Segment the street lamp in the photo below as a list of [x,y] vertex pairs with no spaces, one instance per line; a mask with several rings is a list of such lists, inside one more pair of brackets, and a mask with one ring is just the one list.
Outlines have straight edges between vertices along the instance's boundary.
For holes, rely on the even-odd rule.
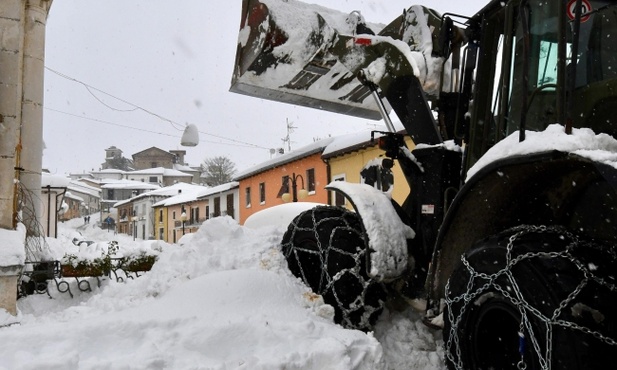
[[[298,198],[303,199],[308,196],[308,191],[304,187],[304,181],[303,177],[299,174],[292,173],[292,177],[286,177],[283,183],[279,192],[281,199],[285,202],[289,202],[291,199],[294,203],[298,201]],[[299,177],[302,182],[302,187],[298,192],[297,187],[297,180]],[[292,193],[290,196],[287,180],[291,180]]]
[[132,224],[133,222],[133,238],[134,242],[136,240],[136,236],[137,232],[136,227],[137,218],[136,213],[137,212],[133,211]]
[[199,134],[197,126],[193,124],[187,124],[184,130],[181,140],[181,145],[184,146],[194,147],[194,146],[198,145],[199,141]]
[[183,206],[181,216],[180,216],[182,223],[182,232],[184,236],[185,234],[185,223],[187,219],[187,215],[184,208]]

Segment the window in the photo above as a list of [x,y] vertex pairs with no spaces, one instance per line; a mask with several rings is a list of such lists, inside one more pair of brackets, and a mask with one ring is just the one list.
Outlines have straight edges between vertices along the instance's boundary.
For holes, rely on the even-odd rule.
[[158,183],[158,178],[156,176],[152,176],[149,178],[149,182],[152,183]]
[[[334,205],[344,207],[345,205],[345,197],[339,192],[334,191]],[[337,175],[336,177],[332,177],[334,181],[345,181],[345,175]]]
[[306,171],[306,180],[307,182],[306,186],[307,186],[306,190],[311,194],[315,193],[316,188],[315,181],[315,170],[312,168]]
[[221,206],[220,197],[216,197],[215,199],[214,197],[214,217],[217,217],[221,215]]
[[163,210],[161,210],[163,209],[159,210],[159,223],[162,223],[163,221]]
[[281,188],[278,196],[280,196],[285,193],[289,193],[291,192],[289,188],[290,181],[290,177],[287,175],[286,175],[282,177],[281,184]]
[[198,223],[199,221],[199,208],[197,207],[193,208],[191,208],[191,223]]
[[245,204],[246,208],[250,208],[251,206],[251,189],[250,187],[246,187],[245,190]]
[[157,239],[161,240],[164,240],[164,228],[159,228],[159,238]]
[[173,211],[172,215],[172,219],[175,220],[176,220],[176,211]]
[[157,162],[151,162],[151,168],[155,168],[159,166],[158,165]]
[[260,199],[260,203],[263,204],[265,203],[266,199],[265,186],[265,182],[264,184],[263,182],[259,184]]
[[226,198],[227,204],[227,215],[228,215],[233,218],[234,218],[234,195],[232,194],[228,194]]
[[208,206],[206,206],[206,220],[210,218],[210,207]]

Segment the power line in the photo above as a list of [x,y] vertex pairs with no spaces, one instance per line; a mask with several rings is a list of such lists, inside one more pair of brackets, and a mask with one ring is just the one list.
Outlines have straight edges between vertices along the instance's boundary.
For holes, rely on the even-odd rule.
[[[129,112],[137,110],[140,110],[146,113],[154,116],[168,123],[175,129],[182,132],[184,129],[182,125],[154,112],[104,91],[68,75],[45,66],[45,69],[63,78],[81,85],[100,103],[109,109],[120,112]],[[125,110],[116,108],[109,105],[104,102],[93,93],[92,90],[96,91],[111,97],[121,102],[133,107],[133,109],[127,109]],[[270,149],[258,145],[230,138],[208,133],[202,131],[198,131],[199,133],[239,144],[246,147],[252,147],[262,149]],[[135,129],[134,127],[120,125],[107,122],[109,124]],[[57,112],[72,115],[72,114],[56,110]],[[155,133],[155,132],[141,129],[143,131]],[[84,118],[86,117],[74,115],[77,117]],[[53,110],[53,109],[45,107],[47,109]],[[181,128],[176,127],[178,124]],[[90,119],[95,121],[98,119]]]
[[[79,115],[55,109],[54,108],[44,107],[44,109],[58,113],[82,119],[96,122],[108,125],[130,129],[138,131],[146,132],[159,135],[172,137],[180,139],[180,136],[159,132],[130,126],[107,121],[95,118],[84,116]],[[235,144],[219,142],[211,141],[204,141],[213,144],[226,145],[230,146],[243,147],[250,147],[258,149],[269,149],[251,144]],[[207,135],[216,136],[215,135],[199,132]]]
[[91,87],[84,85],[86,89],[90,94],[93,97],[100,103],[106,107],[112,110],[120,112],[129,112],[136,111],[138,108],[135,107],[131,109],[119,109],[111,106],[106,103],[93,93]]
[[175,137],[179,136],[158,132],[149,130],[130,126],[111,122],[102,120],[101,119],[93,118],[88,117],[70,113],[47,107],[43,107],[47,110],[67,115],[83,119],[114,126],[126,128],[150,133],[166,136]]

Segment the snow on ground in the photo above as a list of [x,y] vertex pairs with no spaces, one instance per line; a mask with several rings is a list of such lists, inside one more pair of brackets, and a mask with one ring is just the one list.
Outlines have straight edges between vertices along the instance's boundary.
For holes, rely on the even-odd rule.
[[150,241],[133,241],[132,237],[98,229],[93,216],[91,224],[83,225],[83,219],[60,224],[61,237],[50,243],[54,254],[58,256],[63,245],[69,250],[76,250],[71,240],[76,237],[101,242],[117,240],[121,250],[157,248],[162,251],[152,270],[137,279],[120,282],[103,280],[100,288],[92,280],[93,292],[79,292],[72,281],[75,298],[51,288],[52,299],[44,295],[29,296],[18,301],[20,323],[0,328],[0,369],[280,369],[389,369],[444,369],[441,335],[421,324],[419,315],[412,312],[385,312],[373,334],[344,329],[332,322],[332,308],[326,305],[287,270],[285,261],[277,246],[285,228],[279,227],[246,228],[226,216],[209,220],[182,246]]

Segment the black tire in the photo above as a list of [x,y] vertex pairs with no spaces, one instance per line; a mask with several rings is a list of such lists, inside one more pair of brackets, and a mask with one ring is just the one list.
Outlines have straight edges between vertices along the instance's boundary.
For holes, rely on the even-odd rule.
[[[522,226],[481,242],[467,252],[447,283],[444,316],[444,339],[447,365],[451,369],[514,369],[518,368],[535,369],[604,369],[615,360],[616,340],[617,291],[614,276],[617,259],[612,249],[581,241],[561,228]],[[523,351],[518,347],[522,323]]]
[[357,214],[340,207],[319,206],[298,215],[289,226],[282,239],[282,250],[288,263],[289,269],[316,293],[322,295],[324,301],[334,307],[336,322],[347,328],[370,331],[383,310],[385,300],[387,295],[384,285],[368,277],[368,244],[366,235],[363,230],[362,221]]

